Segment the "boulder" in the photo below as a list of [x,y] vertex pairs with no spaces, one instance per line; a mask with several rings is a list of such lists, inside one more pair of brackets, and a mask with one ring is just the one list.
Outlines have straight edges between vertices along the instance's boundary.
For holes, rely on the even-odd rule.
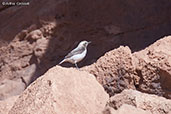
[[171,100],[166,99],[166,98],[148,94],[139,92],[140,91],[132,90],[124,90],[123,92],[112,97],[110,99],[108,103],[108,106],[113,107],[111,108],[122,110],[123,108],[123,107],[121,108],[122,105],[127,104],[143,110],[149,111],[153,114],[166,114],[171,113]]
[[165,37],[157,41],[156,42],[145,49],[141,51],[133,53],[134,61],[133,61],[135,66],[138,77],[140,77],[140,79],[138,83],[138,87],[137,89],[144,92],[149,93],[157,94],[157,95],[166,97],[167,98],[171,98],[171,36],[167,36],[169,37]]
[[103,114],[153,114],[149,111],[146,111],[142,109],[138,108],[137,108],[134,106],[126,104],[124,104],[116,110],[113,108],[109,106],[105,108],[105,111],[104,109]]
[[143,92],[154,94],[168,98],[171,98],[171,89],[170,91],[171,85],[171,36],[169,36],[161,39],[157,41],[153,44],[146,48],[146,49],[132,53],[128,46],[125,47],[121,46],[118,48],[108,52],[103,56],[97,60],[94,64],[87,66],[83,68],[82,69],[96,76],[97,80],[101,83],[110,96],[112,96],[117,93],[118,93],[127,88],[136,89]]
[[89,66],[87,66],[83,68],[82,69],[94,75],[95,75],[96,79],[101,83],[110,96],[112,96],[117,93],[118,93],[127,88],[130,88],[135,89],[134,82],[134,73],[135,69],[133,63],[132,54],[130,48],[126,46],[120,46],[120,47],[109,52],[108,52],[103,56],[99,59],[98,58],[97,62]]
[[74,68],[61,68],[63,67],[56,66],[47,71],[46,73],[35,81],[21,94],[12,108],[9,113],[10,114],[97,114],[101,113],[105,106],[109,98],[108,94],[104,91],[103,87],[97,82],[94,76],[84,71],[80,71]]

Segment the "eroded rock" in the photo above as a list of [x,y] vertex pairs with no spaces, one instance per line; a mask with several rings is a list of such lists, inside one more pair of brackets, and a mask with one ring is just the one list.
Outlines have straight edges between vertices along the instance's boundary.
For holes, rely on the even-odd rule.
[[134,61],[134,62],[138,76],[142,79],[139,80],[139,85],[138,89],[141,91],[143,91],[149,93],[158,94],[156,95],[164,96],[168,98],[171,98],[171,57],[171,36],[167,36],[169,37],[165,37],[160,40],[159,40],[150,46],[143,50],[138,52],[133,53]]
[[98,58],[97,62],[91,65],[84,68],[83,69],[95,75],[98,81],[103,85],[105,89],[109,94],[111,96],[122,91],[123,89],[128,88],[136,89],[143,92],[155,94],[161,96],[163,96],[167,98],[171,98],[171,89],[170,91],[171,85],[171,38],[169,35],[168,37],[164,37],[145,49],[144,50],[133,53],[132,54],[129,48],[130,47],[124,47],[122,46],[119,48],[106,53],[106,54],[99,59]]
[[104,108],[109,97],[107,93],[105,92],[103,88],[96,80],[94,76],[84,71],[79,71],[75,69],[72,68],[68,69],[57,66],[52,68],[42,76],[39,78],[28,87],[20,96],[10,111],[9,114],[33,114],[31,113],[42,114],[54,113],[61,114],[97,114],[101,113]]
[[84,68],[82,69],[94,74],[97,79],[103,86],[110,96],[112,96],[117,93],[118,93],[127,88],[130,88],[135,89],[134,82],[134,73],[135,69],[133,64],[132,61],[133,61],[132,58],[131,49],[130,51],[129,47],[125,47],[121,46],[119,48],[106,53],[106,54],[99,59],[98,60],[97,62],[91,65]]
[[[79,67],[87,66],[95,62],[107,52],[119,47],[120,45],[129,46],[133,52],[135,51],[143,49],[162,37],[170,34],[171,26],[170,19],[171,7],[171,2],[167,0],[158,1],[154,0],[147,1],[143,1],[131,0],[133,1],[107,0],[96,1],[88,0],[49,0],[51,1],[43,0],[39,1],[35,0],[31,0],[29,6],[20,7],[16,6],[0,6],[0,72],[0,81],[6,79],[15,80],[21,77],[28,76],[27,78],[32,80],[27,83],[32,82],[47,71],[50,68],[59,63],[68,52],[72,49],[82,40],[92,41],[92,44],[88,48],[88,53],[85,59],[79,63]],[[114,88],[115,92],[119,92],[125,88],[126,81],[120,81],[118,86]],[[169,93],[170,91],[166,85],[162,84],[163,88]],[[67,63],[62,66],[70,67],[73,65]],[[166,72],[161,72],[161,75],[168,77]],[[26,69],[31,70],[31,73],[28,72],[23,75]],[[111,90],[107,84],[108,91],[112,91]],[[16,2],[17,0],[12,0],[9,2]],[[138,84],[139,75],[136,78]],[[124,75],[124,71],[119,70],[118,72],[122,72]],[[36,68],[31,68],[34,64]],[[130,82],[132,84],[132,76]],[[159,86],[154,84],[152,85]],[[19,0],[22,1],[26,0]]]
[[171,100],[169,100],[165,98],[154,95],[151,95],[144,93],[139,92],[135,90],[124,90],[123,92],[114,96],[110,98],[110,100],[108,104],[109,106],[115,109],[119,109],[123,104],[127,104],[135,107],[138,108],[148,111],[149,111],[153,114],[166,114],[171,113]]
[[149,111],[138,108],[135,107],[131,105],[125,104],[124,104],[116,110],[113,108],[109,106],[107,106],[103,112],[103,114],[153,114]]

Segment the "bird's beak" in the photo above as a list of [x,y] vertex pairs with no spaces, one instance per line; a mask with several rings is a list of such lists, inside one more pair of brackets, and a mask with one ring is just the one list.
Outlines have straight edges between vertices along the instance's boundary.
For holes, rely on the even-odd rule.
[[92,42],[90,41],[87,43],[90,44]]

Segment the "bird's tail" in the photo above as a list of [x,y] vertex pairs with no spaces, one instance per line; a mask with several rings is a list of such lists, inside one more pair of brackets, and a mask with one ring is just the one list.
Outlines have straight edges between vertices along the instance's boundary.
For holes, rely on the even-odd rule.
[[65,63],[65,59],[63,60],[59,63],[59,65],[63,63],[64,61]]

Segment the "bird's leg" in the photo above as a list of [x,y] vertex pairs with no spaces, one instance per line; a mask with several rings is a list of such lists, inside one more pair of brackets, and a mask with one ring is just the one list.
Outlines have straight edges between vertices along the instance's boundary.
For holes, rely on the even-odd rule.
[[75,61],[75,65],[77,69],[79,69],[76,62]]

